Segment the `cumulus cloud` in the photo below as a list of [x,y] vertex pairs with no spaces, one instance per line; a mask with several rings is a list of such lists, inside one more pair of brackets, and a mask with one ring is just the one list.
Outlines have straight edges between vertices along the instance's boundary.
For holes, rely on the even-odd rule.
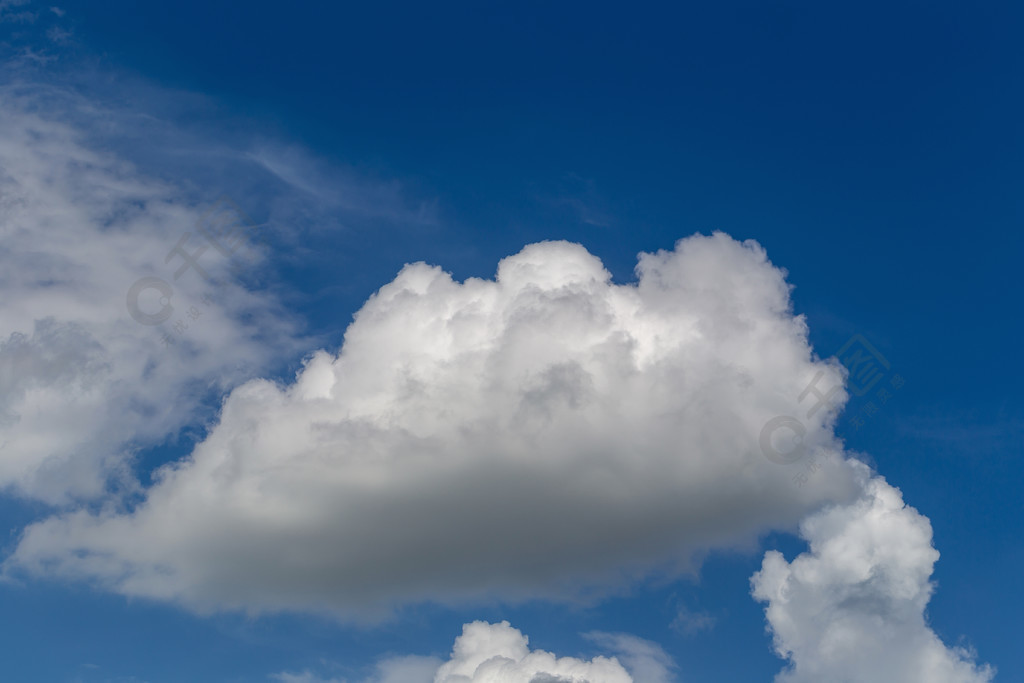
[[[676,665],[658,644],[625,634],[592,633],[587,635],[611,656],[598,655],[589,660],[572,657],[561,657],[543,650],[529,648],[529,638],[505,621],[498,623],[475,621],[463,626],[462,634],[456,638],[448,660],[443,662],[435,657],[406,656],[383,659],[377,663],[375,673],[363,683],[670,683],[669,670]],[[341,683],[341,679],[324,679],[307,670],[299,673],[283,672],[270,676],[283,683]]]
[[456,640],[449,660],[438,669],[432,683],[633,683],[633,679],[616,659],[598,656],[588,661],[570,657],[560,657],[542,650],[530,650],[528,638],[506,621],[496,624],[479,621],[464,625],[462,635]]
[[926,622],[925,609],[935,585],[929,580],[939,555],[932,545],[932,531],[928,519],[903,502],[900,491],[878,476],[866,481],[864,495],[853,503],[831,507],[809,517],[801,524],[801,534],[810,544],[809,550],[788,563],[777,550],[766,553],[761,570],[752,578],[753,596],[767,603],[765,610],[778,655],[789,660],[789,667],[775,678],[781,683],[817,683],[824,680],[839,683],[982,683],[991,680],[995,672],[989,667],[975,665],[972,653],[959,648],[947,648]]
[[831,430],[834,408],[808,416],[804,448],[824,465],[811,486],[795,487],[790,469],[765,459],[758,440],[762,426],[775,414],[803,414],[797,396],[818,372],[841,385],[839,365],[817,359],[808,345],[806,325],[790,310],[789,287],[759,245],[718,234],[681,240],[674,250],[640,255],[637,284],[615,285],[599,260],[575,243],[537,243],[500,262],[495,280],[454,281],[441,268],[412,263],[366,302],[347,331],[340,353],[315,352],[290,386],[257,379],[238,388],[225,400],[219,422],[188,459],[162,469],[143,503],[130,513],[80,511],[33,524],[26,531],[6,570],[89,580],[118,593],[176,601],[196,609],[307,610],[368,614],[410,602],[574,596],[583,588],[659,569],[679,571],[694,550],[751,540],[766,529],[792,526],[825,501],[850,499],[857,486]]

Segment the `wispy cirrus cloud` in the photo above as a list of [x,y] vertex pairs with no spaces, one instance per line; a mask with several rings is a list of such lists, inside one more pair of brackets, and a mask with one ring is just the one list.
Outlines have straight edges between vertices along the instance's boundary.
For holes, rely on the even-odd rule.
[[181,197],[173,185],[148,177],[131,164],[91,144],[75,121],[104,114],[89,103],[70,96],[58,108],[52,91],[10,86],[4,88],[0,129],[0,193],[0,230],[4,236],[0,257],[0,285],[5,295],[0,305],[0,371],[4,380],[0,397],[2,421],[0,485],[55,504],[102,494],[110,477],[130,479],[125,469],[135,448],[160,441],[197,417],[196,409],[208,392],[224,391],[254,371],[266,369],[273,355],[266,343],[271,340],[287,349],[297,330],[289,315],[270,297],[248,291],[226,273],[228,263],[206,257],[206,271],[222,280],[214,301],[204,306],[204,319],[179,346],[167,348],[155,327],[138,324],[126,307],[126,292],[143,276],[159,274],[175,284],[174,303],[180,316],[213,288],[194,271],[178,281],[172,278],[178,264],[167,265],[168,254],[183,235],[192,234],[204,207]]
[[[295,173],[332,178],[335,193],[369,197],[339,210],[328,189],[313,198],[267,172],[252,152],[277,144],[234,132],[204,97],[155,88],[125,74],[113,92],[109,72],[45,61],[42,65],[19,58],[6,62],[0,72],[0,288],[0,490],[62,506],[76,500],[98,499],[115,489],[133,495],[139,491],[134,464],[138,452],[177,436],[186,428],[201,432],[212,415],[210,403],[243,380],[296,360],[311,342],[301,334],[301,320],[283,305],[267,245],[245,247],[246,262],[217,251],[198,230],[219,197],[229,195],[244,213],[259,217],[260,237],[278,249],[310,241],[305,237],[326,227],[319,219],[331,213],[334,222],[401,213],[404,200],[395,182],[387,192],[370,192],[383,184],[340,171],[292,146]],[[174,311],[166,322],[149,326],[132,317],[131,288],[145,278],[162,279],[174,291],[163,310],[158,289],[148,288],[142,294],[143,309]]]
[[32,23],[37,19],[38,13],[27,8],[32,0],[0,0],[0,22],[27,23]]

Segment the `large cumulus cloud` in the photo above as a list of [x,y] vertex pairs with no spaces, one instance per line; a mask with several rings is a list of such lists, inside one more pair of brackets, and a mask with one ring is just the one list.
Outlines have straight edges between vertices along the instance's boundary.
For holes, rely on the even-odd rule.
[[682,239],[674,250],[641,255],[635,284],[615,285],[599,260],[575,243],[536,243],[501,261],[494,280],[453,281],[439,266],[409,265],[361,307],[339,353],[316,352],[289,386],[254,380],[230,393],[217,424],[188,459],[163,469],[143,503],[131,512],[73,513],[29,526],[6,569],[89,580],[119,593],[177,601],[196,609],[378,611],[409,602],[567,596],[625,575],[682,568],[692,551],[754,539],[764,529],[789,527],[824,502],[849,499],[857,492],[854,476],[832,434],[833,408],[806,418],[805,451],[824,465],[809,486],[795,487],[791,469],[765,459],[758,441],[762,426],[773,416],[804,414],[797,397],[819,371],[835,386],[843,382],[837,365],[814,357],[802,318],[792,314],[784,272],[770,264],[761,246],[718,234]]

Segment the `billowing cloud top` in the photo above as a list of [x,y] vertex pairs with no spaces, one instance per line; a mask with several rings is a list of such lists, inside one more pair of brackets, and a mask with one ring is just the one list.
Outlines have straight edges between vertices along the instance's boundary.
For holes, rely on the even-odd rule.
[[[558,655],[539,649],[531,649],[528,637],[505,621],[498,623],[475,621],[464,625],[462,633],[456,639],[448,660],[443,662],[439,658],[428,656],[402,656],[381,660],[377,663],[375,673],[362,683],[669,683],[675,663],[657,644],[626,634],[604,633],[587,634],[610,656],[599,655],[589,659]],[[286,683],[344,683],[340,678],[324,678],[308,670],[297,673],[283,672],[272,675],[273,679]]]
[[779,683],[817,683],[824,680],[854,683],[986,683],[996,674],[990,666],[976,666],[971,652],[961,648],[947,648],[926,623],[925,609],[934,588],[930,578],[939,553],[933,548],[930,521],[905,504],[899,491],[879,477],[869,478],[865,472],[864,495],[851,504],[832,507],[810,517],[801,524],[801,535],[810,543],[810,550],[788,563],[777,550],[766,553],[762,569],[752,579],[754,597],[767,603],[766,613],[778,654],[790,661],[791,667],[776,678]]
[[680,565],[694,549],[737,543],[769,528],[789,527],[824,502],[852,498],[857,484],[832,435],[833,408],[806,418],[805,451],[824,465],[811,486],[795,487],[790,469],[767,460],[758,442],[762,426],[775,415],[804,415],[797,397],[819,371],[835,386],[843,382],[837,366],[813,357],[802,318],[792,315],[784,273],[770,264],[760,246],[717,234],[682,239],[673,251],[640,255],[637,284],[615,285],[599,260],[575,243],[536,243],[501,261],[495,279],[455,282],[443,270],[420,263],[407,266],[359,310],[338,355],[318,351],[288,387],[258,379],[235,389],[224,403],[220,421],[187,460],[163,469],[144,502],[130,513],[73,513],[29,527],[7,569],[90,579],[124,594],[174,600],[198,609],[377,611],[408,602],[563,596],[621,575]]
[[462,635],[456,640],[450,660],[442,665],[435,674],[433,683],[496,683],[500,681],[511,683],[562,683],[568,681],[586,681],[590,683],[633,683],[633,679],[616,659],[598,656],[589,661],[568,657],[560,657],[542,650],[530,650],[527,638],[507,622],[496,624],[473,622],[464,626]]

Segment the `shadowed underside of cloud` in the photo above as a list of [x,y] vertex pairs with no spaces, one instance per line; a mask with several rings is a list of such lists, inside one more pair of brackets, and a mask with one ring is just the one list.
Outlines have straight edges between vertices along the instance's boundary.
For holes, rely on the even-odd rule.
[[766,460],[758,444],[760,429],[772,415],[797,414],[799,393],[818,371],[841,383],[839,366],[813,358],[803,320],[790,312],[789,287],[758,245],[719,234],[682,239],[673,251],[641,255],[637,284],[615,285],[601,263],[578,244],[541,242],[501,261],[495,280],[454,281],[440,268],[413,263],[366,302],[349,328],[339,354],[315,353],[289,387],[256,380],[235,389],[224,403],[219,423],[188,459],[163,469],[141,505],[130,514],[76,512],[30,526],[6,569],[89,580],[119,593],[176,601],[196,609],[313,610],[366,615],[411,602],[576,597],[582,589],[660,568],[678,572],[693,551],[752,540],[766,529],[791,527],[824,502],[849,499],[857,492],[853,474],[831,432],[834,410],[821,410],[808,420],[805,447],[825,465],[813,486],[795,487],[789,469]]

